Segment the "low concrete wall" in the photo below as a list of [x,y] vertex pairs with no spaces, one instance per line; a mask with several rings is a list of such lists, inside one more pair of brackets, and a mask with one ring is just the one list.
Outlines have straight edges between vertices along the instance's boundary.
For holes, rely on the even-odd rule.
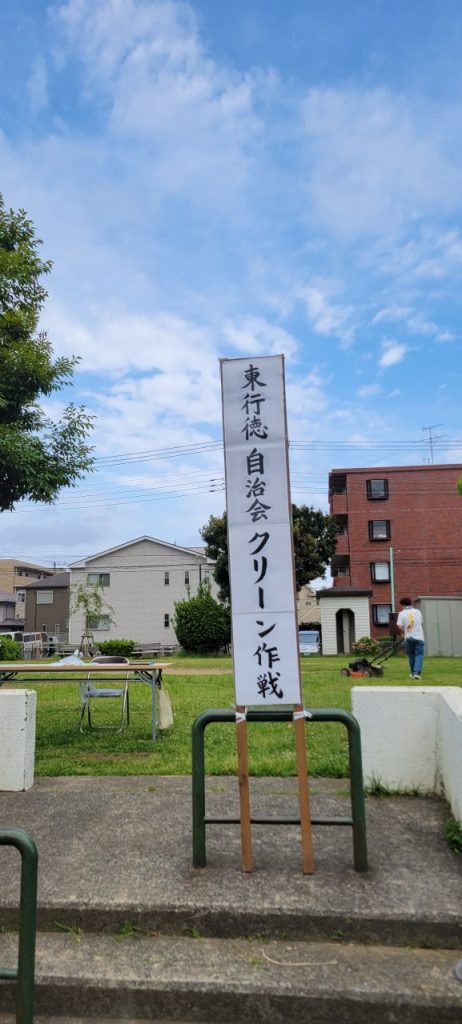
[[457,820],[462,821],[462,689],[446,687],[440,706],[440,721],[438,758],[445,795],[453,811],[454,816]]
[[352,710],[360,725],[365,786],[378,782],[392,790],[419,790],[423,793],[444,793],[455,818],[462,821],[462,689],[453,687],[352,687]]
[[27,690],[2,690],[0,694],[0,791],[19,791],[31,788],[34,780],[35,736],[36,732],[36,692]]

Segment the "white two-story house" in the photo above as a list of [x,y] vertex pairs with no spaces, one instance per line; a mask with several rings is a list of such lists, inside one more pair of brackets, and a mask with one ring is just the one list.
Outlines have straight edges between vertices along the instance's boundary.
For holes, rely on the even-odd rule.
[[[212,576],[213,564],[205,555],[202,548],[187,548],[146,536],[144,536],[74,563],[70,566],[71,604],[72,608],[72,588],[77,583],[99,584],[103,589],[104,600],[112,610],[103,612],[98,620],[87,624],[94,636],[96,642],[108,639],[123,638],[146,644],[173,645],[177,643],[173,625],[175,602],[196,595],[200,581],[209,581],[213,596],[218,592]],[[84,612],[80,610],[69,615],[69,642],[78,646],[86,626]]]

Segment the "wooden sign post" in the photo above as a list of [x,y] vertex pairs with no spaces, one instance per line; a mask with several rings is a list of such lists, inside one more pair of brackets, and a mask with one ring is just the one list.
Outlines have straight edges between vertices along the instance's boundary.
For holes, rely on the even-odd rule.
[[283,356],[221,360],[229,560],[232,618],[234,683],[235,687],[241,828],[242,866],[245,871],[252,871],[251,825],[245,711],[247,706],[293,705],[294,715],[304,873],[314,871],[310,819],[303,706],[301,687],[288,461],[288,448]]

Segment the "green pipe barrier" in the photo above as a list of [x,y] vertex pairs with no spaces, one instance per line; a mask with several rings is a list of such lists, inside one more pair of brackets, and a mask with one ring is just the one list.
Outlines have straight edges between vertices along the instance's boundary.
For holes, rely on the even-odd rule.
[[[360,730],[357,720],[347,711],[337,708],[309,708],[310,718],[306,719],[308,725],[320,722],[338,722],[345,726],[348,733],[351,803],[351,817],[333,818],[312,818],[312,825],[351,826],[353,834],[353,851],[354,869],[358,872],[368,871],[366,828]],[[193,843],[193,867],[198,868],[206,867],[206,824],[236,824],[241,819],[226,817],[207,817],[205,811],[205,762],[204,739],[206,727],[212,723],[232,723],[236,721],[234,709],[208,709],[201,713],[193,723],[192,732],[192,821]],[[281,722],[293,720],[293,711],[289,709],[283,710],[256,709],[247,711],[247,722]],[[251,817],[251,824],[300,824],[300,818],[264,817]]]
[[21,875],[19,921],[19,939],[17,969],[4,968],[0,967],[0,979],[13,980],[17,981],[16,1000],[16,1024],[33,1024],[34,1010],[34,980],[36,929],[37,885],[37,871],[38,857],[37,848],[33,840],[26,832],[16,829],[0,829],[0,845],[13,845],[21,854]]

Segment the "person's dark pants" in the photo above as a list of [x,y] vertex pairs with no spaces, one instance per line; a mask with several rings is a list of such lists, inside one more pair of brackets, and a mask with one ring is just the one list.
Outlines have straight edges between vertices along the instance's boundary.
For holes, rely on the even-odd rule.
[[410,670],[412,675],[421,675],[423,665],[424,653],[424,641],[412,638],[407,638],[405,642],[405,647],[409,662]]

